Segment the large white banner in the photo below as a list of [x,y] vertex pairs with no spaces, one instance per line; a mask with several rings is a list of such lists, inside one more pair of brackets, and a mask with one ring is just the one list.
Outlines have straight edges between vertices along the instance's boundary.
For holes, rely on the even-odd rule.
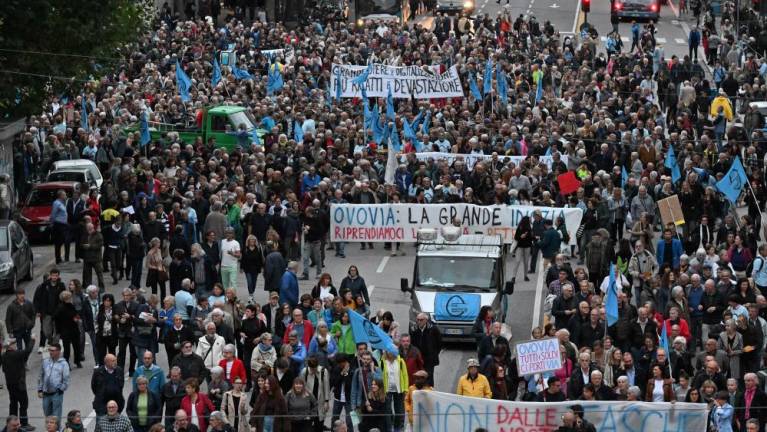
[[[452,166],[456,160],[461,159],[464,161],[468,169],[472,170],[475,164],[482,161],[492,160],[493,156],[484,154],[466,154],[435,152],[420,152],[416,153],[409,153],[414,155],[418,161],[428,161],[429,159],[438,160],[445,160],[448,164]],[[510,156],[498,155],[497,159],[501,161],[505,164],[510,161],[518,166],[527,159],[537,157],[535,156]],[[537,156],[538,162],[546,165],[550,171],[553,161],[553,156]],[[567,166],[569,156],[560,154],[560,160]],[[407,160],[407,155],[401,155],[401,161]]]
[[534,402],[519,402],[468,397],[434,391],[415,391],[413,397],[413,430],[421,432],[474,432],[478,427],[495,432],[552,432],[562,425],[561,417],[573,404],[580,404],[584,409],[585,419],[594,425],[597,431],[632,432],[671,432],[705,432],[708,413],[706,404],[653,402],[597,401],[579,401],[538,403]]
[[559,216],[564,219],[572,244],[576,238],[576,233],[582,218],[582,210],[575,208],[494,205],[482,206],[470,204],[459,203],[455,204],[332,204],[330,211],[331,226],[330,231],[331,241],[366,242],[415,242],[419,228],[440,228],[450,224],[457,218],[465,234],[501,235],[505,243],[509,244],[513,243],[513,233],[523,216],[528,216],[532,219],[534,210],[540,210],[544,219],[555,221]]
[[[457,97],[463,97],[463,91],[457,69],[453,66],[443,73],[439,74],[439,66],[432,66],[425,68],[417,66],[392,66],[374,63],[365,85],[368,97],[387,97],[389,85],[391,86],[393,98],[410,98],[423,99]],[[361,74],[367,66],[333,64],[330,82],[330,95],[336,95],[336,77],[340,77],[341,97],[346,98],[361,97],[361,88],[357,85],[352,83],[352,79]]]

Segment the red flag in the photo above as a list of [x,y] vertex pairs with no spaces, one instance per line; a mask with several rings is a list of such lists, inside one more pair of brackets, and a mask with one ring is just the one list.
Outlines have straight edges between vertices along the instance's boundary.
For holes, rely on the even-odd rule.
[[560,193],[563,195],[567,195],[571,193],[576,192],[581,185],[581,183],[576,177],[574,171],[569,171],[565,173],[558,176],[557,179],[559,185]]

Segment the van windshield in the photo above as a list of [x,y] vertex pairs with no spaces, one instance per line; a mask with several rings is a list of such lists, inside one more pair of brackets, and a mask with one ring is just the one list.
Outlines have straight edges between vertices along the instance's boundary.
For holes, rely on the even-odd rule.
[[495,279],[496,259],[477,257],[449,257],[427,256],[418,258],[416,286],[424,288],[435,288],[470,287],[485,290],[491,290],[496,288]]

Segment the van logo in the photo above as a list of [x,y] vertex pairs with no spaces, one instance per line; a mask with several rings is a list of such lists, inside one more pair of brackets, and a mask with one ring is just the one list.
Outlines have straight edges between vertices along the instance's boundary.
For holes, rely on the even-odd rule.
[[461,317],[466,315],[468,311],[468,308],[463,298],[459,295],[453,295],[446,301],[445,309],[448,315],[455,317]]

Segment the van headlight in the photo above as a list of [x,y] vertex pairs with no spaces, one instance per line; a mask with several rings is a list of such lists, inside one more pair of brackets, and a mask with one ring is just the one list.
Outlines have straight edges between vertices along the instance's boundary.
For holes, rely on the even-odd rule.
[[6,274],[10,272],[13,269],[14,265],[12,262],[3,262],[5,263],[0,263],[0,274]]
[[465,0],[463,4],[464,9],[469,10],[467,9],[472,9],[474,5],[474,2],[471,0]]

